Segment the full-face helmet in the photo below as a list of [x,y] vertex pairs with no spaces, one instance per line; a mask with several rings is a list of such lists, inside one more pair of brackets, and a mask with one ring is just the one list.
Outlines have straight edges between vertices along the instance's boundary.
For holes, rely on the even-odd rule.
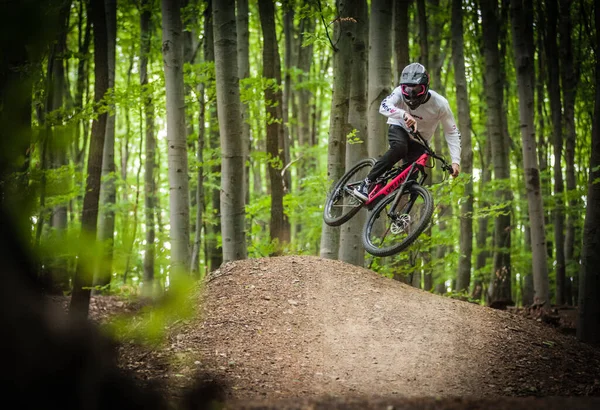
[[429,76],[424,66],[418,63],[412,63],[405,67],[400,78],[400,84],[403,98],[407,105],[413,110],[420,106],[426,99],[428,94],[430,81]]

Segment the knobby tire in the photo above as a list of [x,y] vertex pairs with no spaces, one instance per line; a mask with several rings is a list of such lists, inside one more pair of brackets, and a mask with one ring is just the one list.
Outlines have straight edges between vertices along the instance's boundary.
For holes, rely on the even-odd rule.
[[[363,230],[362,238],[365,249],[372,255],[381,257],[390,256],[398,253],[409,247],[427,227],[432,216],[434,207],[432,195],[428,190],[414,182],[407,190],[401,194],[407,198],[403,205],[404,198],[400,198],[399,204],[399,208],[406,208],[411,201],[413,203],[411,212],[416,209],[414,205],[418,205],[418,221],[413,225],[408,226],[406,229],[410,231],[403,239],[398,242],[394,243],[393,234],[391,237],[392,244],[383,246],[374,242],[375,237],[383,241],[387,239],[386,236],[390,234],[393,221],[387,213],[387,207],[390,206],[399,192],[386,196],[369,214]],[[384,218],[385,224],[383,228],[383,234],[379,233],[380,237],[375,230],[382,228],[376,226],[377,222],[380,218]],[[403,209],[398,209],[397,211],[400,215]],[[396,224],[396,230],[403,231],[399,229]]]
[[[357,213],[362,209],[363,203],[359,200],[346,192],[344,188],[351,183],[357,183],[361,182],[372,168],[376,161],[372,158],[367,158],[362,160],[355,165],[340,178],[335,184],[327,196],[323,217],[325,223],[330,226],[339,226],[351,219]],[[336,214],[337,210],[341,213]]]

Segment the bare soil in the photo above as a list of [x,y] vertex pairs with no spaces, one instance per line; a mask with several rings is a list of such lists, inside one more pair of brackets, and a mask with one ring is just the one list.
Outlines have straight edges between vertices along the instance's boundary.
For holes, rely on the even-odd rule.
[[[573,335],[561,332],[559,327],[513,312],[501,311],[419,290],[366,269],[336,261],[307,256],[286,256],[238,261],[226,264],[207,278],[197,300],[201,314],[193,320],[179,322],[170,327],[167,341],[158,347],[127,342],[120,346],[120,361],[122,366],[133,371],[142,382],[161,382],[167,394],[176,397],[199,377],[209,377],[224,383],[230,408],[265,408],[276,403],[273,408],[429,408],[433,409],[494,408],[600,408],[600,349],[578,342]],[[93,299],[91,316],[102,323],[117,313],[134,314],[141,306],[112,298],[98,297]],[[586,397],[578,401],[567,397]]]

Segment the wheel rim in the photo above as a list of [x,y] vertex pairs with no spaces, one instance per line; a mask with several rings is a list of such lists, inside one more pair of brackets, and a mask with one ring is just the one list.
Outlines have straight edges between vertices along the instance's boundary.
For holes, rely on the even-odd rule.
[[410,194],[406,193],[402,195],[394,212],[390,214],[393,201],[393,197],[387,198],[379,213],[371,217],[378,219],[368,232],[367,239],[369,244],[380,251],[397,247],[401,243],[409,239],[410,237],[424,221],[423,220],[426,216],[427,205],[424,197],[419,193],[414,193]]
[[328,203],[326,211],[326,216],[331,220],[335,220],[343,218],[356,209],[362,207],[363,203],[344,189],[348,184],[358,184],[365,178],[372,167],[372,163],[365,163],[364,165],[356,169],[355,172],[348,176],[341,186],[336,187],[335,191],[331,193],[331,199]]

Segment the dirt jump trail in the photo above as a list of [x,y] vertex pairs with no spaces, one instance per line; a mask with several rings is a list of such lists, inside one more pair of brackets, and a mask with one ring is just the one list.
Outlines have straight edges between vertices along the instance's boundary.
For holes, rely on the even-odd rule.
[[[202,295],[203,316],[173,331],[168,350],[159,354],[170,359],[169,377],[179,383],[191,380],[198,371],[207,371],[226,381],[228,397],[232,400],[328,398],[350,400],[389,398],[446,398],[467,397],[479,400],[501,396],[600,396],[600,351],[577,341],[574,337],[562,334],[547,325],[511,313],[432,294],[379,275],[372,271],[340,262],[305,256],[289,256],[239,261],[226,264],[208,278]],[[137,362],[153,359],[137,357]]]

